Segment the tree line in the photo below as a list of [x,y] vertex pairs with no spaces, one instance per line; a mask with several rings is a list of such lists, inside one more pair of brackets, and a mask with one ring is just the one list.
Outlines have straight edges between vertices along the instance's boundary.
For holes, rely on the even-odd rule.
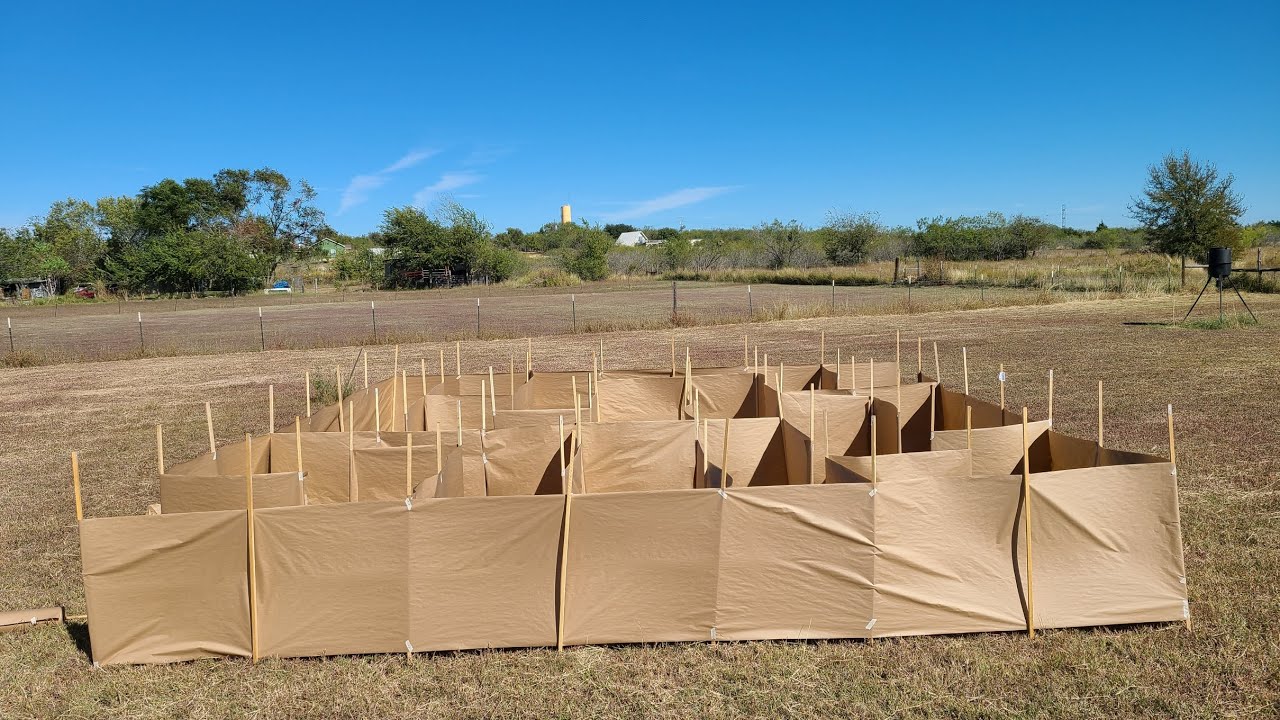
[[282,262],[315,258],[324,239],[349,247],[329,264],[335,279],[398,288],[422,283],[422,273],[447,271],[454,279],[502,282],[524,274],[531,254],[547,257],[559,268],[584,280],[599,280],[614,274],[645,274],[667,270],[760,267],[775,268],[849,265],[908,256],[965,260],[999,260],[1030,257],[1048,246],[1140,250],[1195,258],[1214,245],[1241,247],[1280,243],[1280,221],[1240,226],[1244,202],[1232,189],[1234,178],[1185,154],[1170,154],[1149,169],[1143,193],[1128,207],[1137,227],[1113,229],[1100,222],[1092,231],[1060,227],[1032,217],[991,212],[983,215],[921,218],[912,226],[888,226],[875,213],[831,212],[817,228],[775,218],[748,228],[643,228],[650,244],[642,247],[619,247],[618,236],[641,228],[627,224],[549,223],[529,233],[513,226],[497,233],[474,211],[448,199],[431,212],[412,206],[387,208],[376,231],[360,236],[344,236],[331,229],[314,203],[316,192],[303,180],[292,180],[272,169],[219,171],[212,178],[166,179],[142,189],[138,195],[54,202],[47,214],[16,230],[0,230],[0,278],[54,278],[64,293],[79,284],[101,284],[112,290],[139,293],[243,292],[262,287]]

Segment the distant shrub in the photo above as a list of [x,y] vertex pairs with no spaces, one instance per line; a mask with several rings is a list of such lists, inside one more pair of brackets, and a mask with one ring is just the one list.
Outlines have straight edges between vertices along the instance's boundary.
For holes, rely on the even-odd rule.
[[568,287],[580,285],[582,281],[578,276],[559,268],[549,267],[543,267],[524,274],[512,281],[513,285],[519,287]]
[[34,367],[42,364],[41,359],[37,354],[29,350],[18,350],[5,353],[3,357],[3,366],[13,368]]

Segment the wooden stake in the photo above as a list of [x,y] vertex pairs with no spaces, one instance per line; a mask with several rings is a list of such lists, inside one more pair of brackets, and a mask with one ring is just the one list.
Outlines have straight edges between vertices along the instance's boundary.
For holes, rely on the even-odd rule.
[[165,462],[163,440],[163,434],[162,425],[156,424],[156,431],[157,461],[158,473],[162,476],[165,472]]
[[459,377],[461,376],[460,354],[460,341],[455,342],[455,364],[456,376]]
[[496,420],[496,385],[494,379],[493,367],[489,366],[488,370],[489,378],[490,400],[490,406],[491,414]]
[[1027,626],[1030,639],[1035,637],[1033,580],[1032,565],[1032,537],[1031,524],[1032,520],[1031,501],[1029,486],[1029,457],[1027,409],[1024,405],[1022,412],[1023,488],[1023,499],[1025,514],[1025,538],[1027,562],[1027,605],[1028,609]]
[[1048,419],[1050,426],[1052,426],[1053,416],[1054,384],[1054,370],[1049,368],[1048,395]]
[[481,405],[481,431],[483,435],[487,430],[487,409],[486,386],[486,382],[482,378],[481,385],[480,403]]
[[412,457],[413,437],[411,432],[407,433],[406,450],[406,497],[411,497],[413,494],[412,469]]
[[932,443],[936,436],[936,406],[937,384],[931,388],[930,397],[930,432],[931,450],[932,448]]
[[966,405],[966,435],[967,449],[972,450],[972,405]]
[[743,338],[744,342],[743,347],[743,357],[744,371],[750,367],[748,349],[748,336],[744,334]]
[[343,414],[344,400],[343,385],[340,368],[335,367],[336,390],[339,409],[339,431],[346,429],[344,426],[349,424]]
[[856,383],[856,359],[855,354],[851,353],[851,387],[853,390],[854,394],[857,394]]
[[917,358],[918,362],[917,365],[918,375],[923,373],[923,357],[922,338],[918,335],[917,352]]
[[299,419],[295,415],[295,440],[296,462],[300,478],[304,472],[303,464],[302,441]]
[[[373,390],[375,410],[375,439],[378,444],[380,444],[380,433],[381,429],[380,412],[380,390],[375,386]],[[354,428],[354,417],[353,415],[351,424]]]
[[425,398],[428,392],[425,358],[420,358],[420,372],[422,396]]
[[367,352],[362,349],[361,353],[363,362],[363,368],[364,388],[369,389],[369,381],[368,358]]
[[509,396],[512,400],[510,409],[514,409],[514,394],[515,390],[514,369],[514,356],[512,353],[509,358],[510,363],[509,382],[510,385],[509,390]]
[[274,384],[269,384],[269,433],[274,433],[276,425],[275,424]]
[[562,490],[565,497],[565,519],[560,550],[560,568],[557,629],[557,651],[563,651],[567,578],[567,543],[571,513],[571,489],[566,481],[564,454],[563,417],[561,416],[559,422],[561,443],[560,447]]
[[670,346],[671,368],[671,376],[676,378],[676,368],[675,345],[674,333],[670,337]]
[[842,364],[841,349],[837,346],[837,355],[835,364],[836,366],[836,390],[840,389],[842,374]]
[[896,402],[895,413],[897,417],[895,423],[897,431],[897,438],[898,452],[902,453],[902,414],[901,410],[902,406],[901,389],[901,376],[899,372],[897,377],[896,392]]
[[820,365],[825,365],[825,331],[820,331]]
[[605,357],[603,345],[603,340],[602,337],[599,341],[599,366],[598,373],[603,373],[605,368],[605,364],[604,357]]
[[1006,408],[1005,397],[1005,376],[1006,378],[1003,362],[999,366],[999,372],[998,377],[999,383],[1000,403],[1000,407],[1002,411]]
[[964,378],[964,393],[967,397],[969,394],[969,378],[967,362],[967,347],[962,347],[962,355]]
[[874,358],[869,358],[869,378],[870,382],[869,389],[869,396],[872,401],[874,401],[875,388],[874,377]]
[[759,365],[760,355],[758,345],[754,345],[753,348],[753,364],[754,374],[759,374]]
[[444,353],[443,349],[439,349],[439,355],[438,359],[439,365],[440,382],[442,385],[445,381],[445,368]]
[[829,419],[827,410],[823,410],[824,421],[823,425],[824,433],[824,458],[830,455],[829,432]]
[[936,340],[933,344],[933,350],[935,362],[935,380],[939,382],[941,381],[940,374],[940,363]]
[[309,370],[305,372],[305,383],[306,405],[306,415],[309,419],[312,415],[311,402],[311,381]]
[[872,411],[871,416],[870,445],[870,451],[873,489],[878,483],[877,460],[877,431],[878,427],[876,414]]
[[526,374],[527,378],[531,378],[533,373],[532,364],[533,356],[531,338],[526,338],[527,342],[526,357]]
[[71,461],[74,499],[76,518],[78,524],[83,521],[83,514],[78,456],[78,452],[73,451],[71,454]]
[[399,362],[400,349],[398,343],[394,348],[393,372],[392,375],[394,384],[396,378],[400,375]]
[[1167,417],[1169,442],[1170,462],[1174,467],[1174,471],[1176,476],[1176,465],[1177,465],[1174,435],[1174,426],[1172,404],[1167,405]]
[[1100,448],[1103,446],[1104,437],[1103,416],[1103,383],[1100,379],[1098,382],[1098,392],[1097,435],[1097,441]]
[[725,422],[725,429],[722,454],[722,463],[721,468],[722,472],[720,485],[721,489],[727,488],[730,483],[728,464],[730,440],[730,419],[726,417]]
[[815,422],[816,422],[815,403],[815,392],[814,385],[810,383],[809,390],[809,437],[813,445],[816,445]]
[[895,362],[898,376],[901,376],[901,343],[900,330],[895,330]]
[[217,450],[212,419],[210,402],[205,402],[205,407],[206,421],[210,451],[212,456],[216,461],[217,455]]
[[407,384],[407,370],[401,370],[401,404],[403,412],[402,425],[402,429],[407,432],[409,430],[408,425],[409,412],[408,407]]
[[253,482],[252,436],[246,432],[246,508],[247,530],[248,560],[248,581],[251,639],[251,662],[256,663],[259,658],[257,603],[256,563]]
[[462,404],[460,400],[457,403],[457,446],[460,447],[463,445],[463,431],[462,408]]
[[[359,491],[358,484],[358,480],[354,458],[354,422],[348,424],[349,474],[349,502],[358,502]],[[348,411],[353,417],[353,401],[348,401]]]
[[443,447],[442,442],[442,433],[438,422],[435,429],[436,435],[437,476],[442,473],[443,466],[442,451]]

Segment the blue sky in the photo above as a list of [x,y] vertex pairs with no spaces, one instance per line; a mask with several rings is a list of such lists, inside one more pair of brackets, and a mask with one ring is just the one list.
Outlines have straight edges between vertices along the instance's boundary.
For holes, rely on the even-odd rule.
[[919,217],[1001,211],[1057,220],[1065,203],[1068,225],[1125,224],[1128,199],[1141,191],[1146,166],[1171,150],[1185,149],[1235,175],[1251,220],[1280,218],[1280,2],[1251,3],[1023,3],[975,8],[975,4],[585,3],[554,8],[537,3],[366,3],[340,7],[246,3],[4,3],[0,17],[0,226],[18,226],[59,198],[130,194],[164,177],[208,176],[223,167],[271,167],[313,183],[331,225],[349,234],[373,230],[387,207],[417,203],[430,207],[444,192],[476,209],[496,227],[534,228],[557,217],[562,202],[590,221],[643,225],[748,226],[774,217],[818,224],[829,210],[877,211],[885,222],[911,224]]

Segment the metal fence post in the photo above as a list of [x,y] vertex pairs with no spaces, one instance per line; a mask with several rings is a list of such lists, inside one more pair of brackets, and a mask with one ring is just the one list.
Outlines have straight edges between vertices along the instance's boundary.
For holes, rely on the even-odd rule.
[[137,318],[140,343],[140,351],[145,354],[145,341],[143,331],[142,315],[140,311],[137,314]]
[[258,312],[260,329],[261,351],[265,352],[265,332],[262,308],[259,305]]
[[378,336],[376,320],[376,310],[375,301],[371,301],[371,309],[372,325],[375,345],[378,341]]

